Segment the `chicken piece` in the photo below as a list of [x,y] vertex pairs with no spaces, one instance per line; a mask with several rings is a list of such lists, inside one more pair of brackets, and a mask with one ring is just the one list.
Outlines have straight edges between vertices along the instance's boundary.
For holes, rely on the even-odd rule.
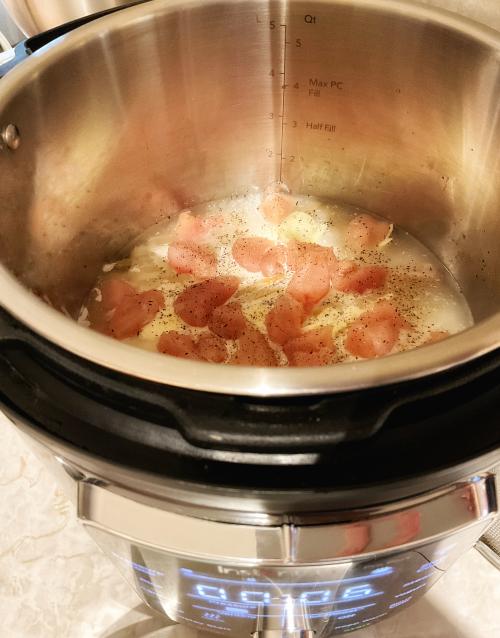
[[224,340],[217,336],[208,332],[207,332],[199,336],[196,346],[197,346],[197,350],[201,358],[206,361],[216,363],[222,363],[226,360],[228,352],[227,351],[227,345]]
[[306,332],[302,335],[288,341],[284,344],[283,349],[291,366],[303,367],[314,366],[323,366],[330,365],[335,362],[336,349],[333,340],[331,328],[325,327]]
[[175,236],[177,241],[190,241],[199,242],[204,240],[212,229],[213,229],[223,224],[223,217],[220,215],[212,215],[204,217],[194,215],[188,211],[182,211],[179,215],[175,229]]
[[363,294],[372,290],[377,290],[384,287],[388,276],[389,269],[384,266],[359,265],[354,262],[346,260],[337,261],[337,266],[332,275],[331,280],[333,288],[341,292]]
[[261,211],[265,219],[273,224],[278,225],[295,209],[295,202],[292,197],[284,193],[273,193],[266,196],[261,203]]
[[236,262],[242,267],[250,272],[257,272],[261,271],[261,263],[263,258],[267,251],[273,247],[273,242],[265,238],[257,237],[241,237],[234,242],[232,249],[232,255]]
[[268,249],[263,256],[260,263],[260,270],[265,277],[271,277],[277,275],[283,274],[286,272],[287,264],[287,248],[283,245],[275,245]]
[[246,319],[242,311],[241,304],[237,300],[215,308],[209,321],[208,326],[211,332],[220,337],[233,340],[241,337],[244,332],[247,325]]
[[157,344],[157,349],[160,353],[182,358],[190,359],[198,361],[202,359],[198,351],[197,344],[193,337],[174,331],[168,331],[161,335]]
[[200,245],[192,241],[177,241],[170,244],[168,251],[168,261],[170,265],[176,272],[180,274],[184,273],[191,274],[196,277],[204,278],[215,277],[217,269],[217,259],[214,253],[208,247]]
[[174,302],[174,311],[183,321],[189,325],[199,327],[204,327],[208,324],[213,312],[217,307],[223,305],[235,293],[239,286],[239,278],[230,276],[223,276],[212,278],[191,286],[178,295]]
[[287,260],[290,270],[295,272],[304,268],[312,264],[325,263],[331,271],[336,268],[337,260],[332,249],[313,243],[301,242],[293,240],[287,243]]
[[175,229],[175,235],[176,241],[199,241],[205,236],[206,232],[204,223],[202,218],[191,214],[189,211],[182,211],[179,215]]
[[301,303],[289,295],[286,294],[279,297],[275,305],[267,315],[265,321],[268,335],[270,340],[275,343],[282,345],[291,339],[302,335],[302,324],[306,317],[306,313]]
[[107,312],[113,310],[128,297],[134,297],[137,293],[136,289],[130,284],[124,280],[117,277],[111,277],[104,281],[101,286],[101,291],[102,299],[100,303],[102,304],[102,309]]
[[235,365],[269,367],[274,367],[278,365],[276,356],[269,344],[265,336],[256,329],[248,326],[244,333],[238,340],[238,346],[237,351],[229,362]]
[[348,224],[345,239],[346,245],[353,250],[360,251],[379,246],[390,234],[393,227],[390,223],[383,220],[379,220],[367,214],[360,214],[353,218]]
[[303,304],[307,312],[317,303],[327,295],[330,289],[331,270],[336,260],[332,250],[315,244],[293,242],[288,243],[288,264],[294,274],[287,289],[287,293]]
[[162,334],[157,345],[157,349],[160,353],[182,358],[198,361],[204,361],[218,363],[223,363],[227,357],[227,347],[224,341],[218,337],[207,332],[199,336],[197,340],[192,336],[183,334],[175,331],[169,331]]
[[410,329],[411,325],[401,316],[393,305],[386,301],[379,301],[373,308],[362,315],[348,328],[344,344],[347,351],[352,355],[363,358],[373,358],[383,356],[390,353],[396,345],[401,331]]
[[104,281],[101,287],[102,302],[94,302],[89,309],[89,316],[91,327],[116,339],[121,340],[137,336],[143,327],[152,321],[158,312],[165,307],[164,297],[160,291],[150,290],[140,293],[136,291],[134,287],[121,279],[114,277]]

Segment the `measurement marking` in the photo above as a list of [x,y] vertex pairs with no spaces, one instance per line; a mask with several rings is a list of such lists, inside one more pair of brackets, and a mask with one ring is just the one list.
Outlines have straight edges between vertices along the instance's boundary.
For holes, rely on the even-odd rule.
[[281,123],[280,155],[280,166],[279,181],[282,182],[283,180],[283,155],[284,135],[285,113],[285,106],[286,78],[286,65],[287,43],[287,24],[280,24],[280,27],[284,28],[283,62],[283,70],[281,74],[283,75],[282,96]]

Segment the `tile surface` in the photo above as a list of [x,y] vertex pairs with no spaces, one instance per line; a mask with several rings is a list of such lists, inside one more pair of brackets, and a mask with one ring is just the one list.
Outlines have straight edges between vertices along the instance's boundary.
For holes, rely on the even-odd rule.
[[[197,638],[197,632],[174,625],[167,626],[165,619],[152,616],[76,521],[74,509],[49,473],[32,453],[9,422],[0,416],[0,638],[164,638]],[[348,635],[353,638],[500,638],[500,573],[475,551],[470,551],[457,562],[424,599],[395,617],[372,627]]]

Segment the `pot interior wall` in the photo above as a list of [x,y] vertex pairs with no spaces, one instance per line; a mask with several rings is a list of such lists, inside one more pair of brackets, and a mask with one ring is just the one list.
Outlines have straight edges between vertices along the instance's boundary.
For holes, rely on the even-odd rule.
[[365,2],[220,3],[184,6],[160,2],[102,20],[40,54],[29,75],[18,71],[18,80],[0,103],[0,125],[17,124],[23,140],[17,152],[0,152],[1,260],[31,289],[75,313],[104,262],[119,257],[137,234],[190,205],[264,186],[281,177],[294,190],[360,206],[385,216],[410,231],[436,252],[461,284],[477,321],[499,310],[500,224],[498,217],[500,190],[500,79],[499,48],[445,25],[425,19],[423,10],[382,9]]

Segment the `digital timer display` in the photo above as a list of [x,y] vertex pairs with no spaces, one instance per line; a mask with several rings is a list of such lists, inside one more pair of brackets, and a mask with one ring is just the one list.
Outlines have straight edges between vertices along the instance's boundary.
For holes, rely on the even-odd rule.
[[284,570],[277,576],[270,573],[257,577],[242,575],[238,577],[215,574],[189,567],[182,567],[178,572],[185,600],[181,610],[184,619],[196,619],[211,628],[223,631],[228,627],[242,631],[247,626],[255,627],[258,619],[272,619],[276,622],[283,618],[285,601],[290,600],[300,603],[294,607],[299,615],[305,614],[312,629],[317,630],[321,628],[326,633],[345,633],[382,618],[403,607],[428,588],[440,575],[439,569],[421,553],[409,552],[391,557],[391,562],[370,561],[355,563],[343,567],[331,568],[330,572],[339,576],[335,578],[324,578],[328,570],[310,571],[305,579],[303,573],[291,569],[288,579]]
[[[393,556],[391,562],[369,561],[304,569],[286,568],[257,570],[258,576],[249,575],[249,570],[212,565],[211,571],[207,571],[208,565],[189,560],[189,566],[179,566],[175,576],[177,599],[176,607],[172,607],[172,600],[166,592],[164,583],[168,576],[167,571],[160,571],[154,561],[148,561],[151,566],[146,567],[146,554],[152,555],[151,549],[139,551],[134,547],[134,561],[127,560],[136,574],[136,584],[149,603],[166,611],[171,616],[195,626],[208,628],[222,633],[232,631],[240,633],[257,626],[257,619],[273,619],[279,621],[283,618],[285,602],[289,600],[299,603],[295,608],[301,615],[305,614],[313,629],[321,628],[327,633],[345,633],[380,619],[403,607],[428,588],[443,572],[421,552],[409,552]],[[125,560],[115,552],[115,557]],[[333,574],[336,578],[324,578]]]
[[319,565],[246,566],[224,565],[169,555],[159,550],[111,537],[100,530],[91,530],[100,545],[105,547],[148,604],[178,621],[198,629],[236,635],[253,633],[261,620],[267,618],[273,626],[282,621],[289,602],[292,613],[302,621],[306,618],[312,630],[325,635],[338,635],[357,630],[401,610],[419,598],[476,539],[479,532],[471,528],[446,539],[435,541],[406,552],[394,553],[384,557]]
[[367,575],[337,580],[310,582],[267,582],[254,579],[238,580],[215,577],[185,568],[181,569],[182,576],[190,583],[188,596],[192,599],[194,608],[206,609],[208,603],[224,615],[243,615],[249,618],[256,618],[259,609],[265,608],[264,616],[281,616],[284,598],[290,597],[303,603],[311,618],[318,617],[333,616],[369,607],[375,604],[371,602],[347,609],[330,609],[335,605],[350,607],[353,602],[366,601],[384,595],[384,590],[380,585],[380,580],[394,572],[394,567],[378,567]]

